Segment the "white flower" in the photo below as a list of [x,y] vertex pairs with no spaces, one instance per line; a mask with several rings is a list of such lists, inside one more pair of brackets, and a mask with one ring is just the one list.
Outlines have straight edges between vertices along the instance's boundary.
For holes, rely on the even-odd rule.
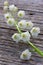
[[30,31],[32,36],[34,37],[32,38],[36,38],[40,32],[40,28],[38,27],[33,27],[31,31]]
[[25,11],[21,11],[21,9],[18,13],[18,17],[22,17],[21,18],[25,16]]
[[27,21],[29,22],[26,22],[26,29],[31,30],[33,26],[33,23],[31,21]]
[[18,9],[15,5],[14,10],[15,13],[16,11],[17,13]]
[[19,42],[21,39],[21,35],[17,33],[16,33],[12,35],[12,39],[17,42]]
[[11,17],[12,17],[10,13],[6,13],[5,15],[4,13],[5,18],[8,19]]
[[4,6],[8,6],[9,5],[7,0],[6,2],[5,0],[4,5]]
[[23,40],[25,42],[29,41],[30,39],[30,35],[28,31],[21,34],[22,41]]
[[9,8],[9,10],[13,12],[17,12],[18,10],[18,8],[16,6],[12,5],[10,5]]
[[13,26],[15,22],[16,21],[12,18],[10,18],[7,20],[7,24],[11,26]]
[[3,8],[6,12],[8,10],[8,6],[4,6]]
[[10,11],[13,11],[15,6],[14,5],[10,5],[9,8]]
[[18,27],[24,29],[25,29],[26,25],[26,20],[20,20],[22,21],[18,22]]
[[30,59],[32,54],[31,55],[31,51],[30,53],[28,49],[27,49],[25,50],[24,50],[20,56],[20,59],[25,60],[29,60]]

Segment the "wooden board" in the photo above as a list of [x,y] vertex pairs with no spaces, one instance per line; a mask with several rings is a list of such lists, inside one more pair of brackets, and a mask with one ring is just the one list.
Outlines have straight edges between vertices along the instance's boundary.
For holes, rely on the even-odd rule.
[[[26,44],[22,43],[16,44],[17,43],[13,41],[11,37],[13,33],[17,32],[16,28],[15,27],[11,27],[7,25],[3,14],[3,2],[6,0],[0,0],[0,65],[43,65],[43,58],[36,53],[37,52],[32,52],[32,56],[30,60],[28,61],[24,61],[20,60],[20,57],[19,57],[22,51],[26,49],[27,48],[31,49],[30,46],[29,46]],[[31,43],[32,41],[34,45],[35,45],[43,51],[43,0],[29,0],[31,1],[27,0],[8,0],[10,4],[16,4],[14,5],[18,6],[19,10],[22,9],[20,10],[25,10],[26,14],[27,15],[23,18],[27,20],[32,20],[32,22],[33,22],[35,26],[39,26],[41,30],[41,32],[37,38],[38,39],[33,39],[35,40],[31,39]]]

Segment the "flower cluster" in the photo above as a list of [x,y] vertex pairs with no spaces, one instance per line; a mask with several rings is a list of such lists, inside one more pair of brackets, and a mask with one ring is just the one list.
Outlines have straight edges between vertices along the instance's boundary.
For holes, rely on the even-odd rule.
[[[14,26],[15,25],[18,31],[18,32],[20,31],[21,33],[15,33],[12,36],[13,41],[19,42],[21,39],[23,42],[29,42],[30,41],[31,34],[33,38],[36,38],[40,32],[40,28],[39,27],[34,27],[34,24],[31,21],[25,20],[23,19],[19,21],[19,22],[17,21],[18,19],[17,20],[14,17],[15,16],[15,13],[17,14],[18,18],[23,18],[25,16],[25,11],[22,11],[22,10],[18,11],[18,8],[15,5],[9,5],[9,3],[7,1],[4,2],[4,11],[6,11],[4,15],[7,21],[7,23],[9,26]],[[23,60],[29,60],[31,56],[31,52],[30,53],[28,49],[25,50],[25,51],[23,51],[20,57],[21,59],[23,59]],[[26,31],[25,32],[21,32],[21,29],[25,30],[26,29]],[[37,48],[33,46],[33,44],[30,45],[34,47],[34,49]],[[36,49],[38,53],[38,49]],[[16,21],[17,21],[17,24]]]

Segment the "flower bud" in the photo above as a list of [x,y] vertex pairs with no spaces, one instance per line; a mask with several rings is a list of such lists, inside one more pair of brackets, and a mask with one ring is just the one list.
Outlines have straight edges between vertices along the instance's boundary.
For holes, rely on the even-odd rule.
[[4,6],[3,8],[5,12],[6,11],[8,10],[8,6]]
[[8,6],[9,5],[8,1],[5,1],[4,4],[4,6]]
[[32,54],[31,55],[31,51],[30,53],[28,49],[27,49],[25,50],[24,50],[20,56],[20,59],[25,60],[29,60],[30,59]]

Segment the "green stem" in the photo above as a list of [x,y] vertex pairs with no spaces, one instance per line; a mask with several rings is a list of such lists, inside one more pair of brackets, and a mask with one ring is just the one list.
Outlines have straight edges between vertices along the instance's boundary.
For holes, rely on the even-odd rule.
[[22,33],[18,26],[16,20],[15,23],[16,28],[20,34]]
[[30,42],[27,43],[31,45],[29,46],[33,46],[31,47],[39,54],[43,57],[43,52],[35,46]]
[[[34,44],[29,41],[28,44],[30,44],[30,45],[37,53],[43,57],[43,52],[34,45],[32,45]],[[19,33],[21,34],[22,33],[17,24],[16,25],[16,21],[15,23],[16,27]]]

